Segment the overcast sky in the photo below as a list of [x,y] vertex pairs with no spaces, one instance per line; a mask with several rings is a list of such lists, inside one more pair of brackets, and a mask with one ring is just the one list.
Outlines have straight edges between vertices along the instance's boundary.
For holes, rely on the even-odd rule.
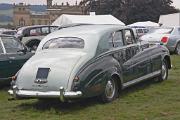
[[[46,4],[46,0],[0,0],[0,3],[15,3],[24,2],[30,4]],[[75,4],[76,0],[53,0],[54,5],[56,3],[61,4],[63,2],[67,2],[67,1],[72,4]],[[173,0],[174,3],[173,4],[174,6],[180,9],[180,0]],[[82,0],[77,0],[78,2]]]

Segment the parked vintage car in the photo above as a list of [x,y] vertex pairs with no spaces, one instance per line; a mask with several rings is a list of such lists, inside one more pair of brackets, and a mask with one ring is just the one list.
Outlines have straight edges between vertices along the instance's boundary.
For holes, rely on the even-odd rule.
[[12,35],[12,36],[16,34],[18,32],[16,30],[12,30],[6,29],[2,31],[0,31],[0,34],[7,35]]
[[151,44],[163,44],[168,48],[170,52],[175,53],[179,55],[180,55],[180,27],[163,27],[159,28],[153,29],[155,30],[150,33],[145,35],[140,38],[142,40],[147,41]]
[[61,101],[78,98],[84,98],[98,96],[105,102],[112,102],[118,95],[120,90],[144,80],[151,78],[157,77],[159,81],[167,80],[168,75],[168,71],[171,67],[171,62],[169,52],[166,47],[158,45],[151,47],[146,47],[134,37],[132,29],[124,26],[112,25],[82,25],[62,29],[46,36],[41,42],[34,56],[26,62],[26,63],[19,72],[13,82],[12,90],[9,90],[9,93],[18,99],[29,98],[60,98]]
[[20,39],[23,43],[24,44],[29,48],[33,50],[36,50],[38,45],[39,45],[40,41],[47,35],[52,32],[56,31],[58,28],[58,26],[42,25],[36,25],[32,26],[28,26],[24,27],[18,29],[18,31],[16,35],[16,37]]
[[[27,51],[27,48],[19,41],[12,36],[2,35],[0,35],[0,81],[4,82],[4,80],[6,80],[10,77],[14,76],[19,70],[23,65],[33,54],[33,53]],[[8,82],[10,83],[10,79]]]

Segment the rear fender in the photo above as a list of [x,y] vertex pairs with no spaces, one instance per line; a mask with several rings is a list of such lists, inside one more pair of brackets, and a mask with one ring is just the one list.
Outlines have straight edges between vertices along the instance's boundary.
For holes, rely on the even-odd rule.
[[[77,83],[73,83],[72,90],[75,91],[82,91],[85,98],[86,97],[90,97],[97,96],[103,93],[105,86],[107,82],[111,77],[117,75],[115,76],[120,76],[121,71],[120,66],[117,60],[115,59],[111,56],[107,56],[102,58],[101,58],[92,62],[84,68],[83,69],[77,76],[79,77],[80,81]],[[121,82],[122,81],[118,82],[121,83]]]

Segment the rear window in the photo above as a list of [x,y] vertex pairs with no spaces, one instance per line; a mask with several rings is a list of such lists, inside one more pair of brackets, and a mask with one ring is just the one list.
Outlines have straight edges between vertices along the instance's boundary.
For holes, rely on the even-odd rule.
[[171,34],[171,33],[173,30],[173,28],[158,28],[160,29],[156,29],[152,32],[154,33],[161,34]]
[[65,48],[77,48],[81,49],[84,48],[84,40],[79,38],[71,37],[68,37],[64,38],[58,38],[52,39],[45,43],[43,47],[43,49],[50,49]]
[[37,36],[41,35],[41,28],[34,28],[30,30],[30,36]]

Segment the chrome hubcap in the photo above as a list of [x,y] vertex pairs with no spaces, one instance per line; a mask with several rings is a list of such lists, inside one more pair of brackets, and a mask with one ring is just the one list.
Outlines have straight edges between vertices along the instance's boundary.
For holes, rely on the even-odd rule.
[[165,80],[167,75],[167,69],[165,63],[163,63],[162,68],[162,79]]
[[110,99],[113,98],[113,97],[115,93],[115,85],[114,81],[109,80],[106,85],[105,91],[106,97]]

